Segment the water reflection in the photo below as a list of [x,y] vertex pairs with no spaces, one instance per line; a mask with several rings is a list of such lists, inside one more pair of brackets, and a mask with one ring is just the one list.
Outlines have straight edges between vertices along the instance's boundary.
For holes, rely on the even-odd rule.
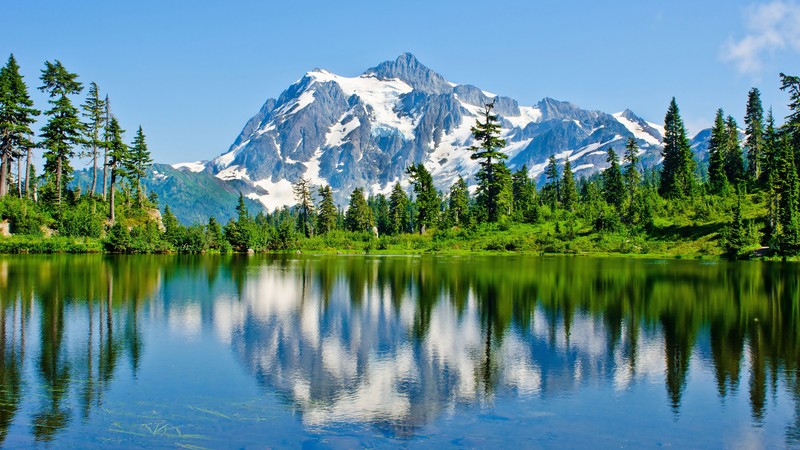
[[[589,388],[610,389],[623,395],[640,383],[662,383],[666,408],[680,418],[691,373],[708,371],[720,403],[745,392],[753,425],[759,427],[770,421],[770,404],[785,396],[794,404],[795,417],[785,425],[785,444],[800,444],[800,339],[797,265],[758,262],[705,264],[692,261],[654,261],[575,258],[274,257],[232,256],[181,257],[28,256],[0,258],[0,440],[4,442],[14,422],[30,423],[29,432],[39,441],[53,441],[60,431],[89,420],[122,369],[138,377],[142,355],[160,342],[148,342],[142,328],[164,325],[179,341],[196,342],[205,331],[230,348],[237,362],[268,395],[275,395],[310,428],[364,422],[399,437],[413,437],[420,428],[469,408],[519,398],[549,399],[580,395]],[[227,363],[209,355],[208,366]]]

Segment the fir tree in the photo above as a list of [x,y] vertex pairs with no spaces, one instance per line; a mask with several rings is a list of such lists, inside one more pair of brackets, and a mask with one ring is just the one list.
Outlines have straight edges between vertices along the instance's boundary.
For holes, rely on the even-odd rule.
[[313,226],[312,219],[314,215],[314,207],[311,192],[311,181],[305,178],[301,178],[293,186],[293,192],[298,205],[298,214],[297,224],[299,229],[305,237],[311,237],[313,234]]
[[130,180],[140,205],[145,197],[144,187],[142,180],[153,161],[149,152],[143,131],[140,125],[131,145],[129,157],[125,162],[124,166],[126,173]]
[[519,220],[526,220],[534,206],[536,192],[535,185],[528,175],[528,170],[526,165],[524,165],[512,175],[512,189],[515,217]]
[[740,192],[737,196],[737,202],[734,207],[732,220],[723,231],[723,242],[728,258],[733,259],[737,259],[747,244],[747,233],[742,216],[742,195],[743,189],[736,189]]
[[471,159],[480,161],[480,170],[476,173],[477,185],[476,200],[485,212],[488,221],[495,222],[510,209],[507,196],[508,184],[504,178],[508,171],[503,161],[508,156],[500,151],[507,144],[500,136],[500,126],[498,122],[498,116],[492,113],[494,103],[485,104],[483,115],[485,121],[476,120],[476,125],[470,128],[475,140],[479,142],[479,146],[472,146],[468,149],[473,152]]
[[242,252],[248,251],[250,247],[254,227],[254,223],[245,202],[243,194],[240,192],[236,209],[238,217],[234,220],[232,218],[224,228],[225,238],[235,250]]
[[320,196],[319,207],[319,211],[317,217],[317,230],[319,234],[325,234],[336,229],[337,223],[337,209],[334,202],[332,190],[330,186],[319,187],[318,194]]
[[417,164],[413,164],[405,171],[409,176],[414,191],[416,195],[416,204],[417,208],[416,223],[418,231],[421,233],[426,229],[431,227],[437,223],[439,212],[441,205],[440,199],[434,185],[432,176],[422,163]]
[[662,154],[664,159],[662,164],[660,194],[667,198],[677,198],[689,196],[693,193],[695,182],[694,172],[696,163],[693,158],[689,142],[686,136],[686,131],[675,99],[673,96],[665,117],[665,133],[663,141],[664,147]]
[[111,173],[110,182],[110,191],[109,195],[110,203],[110,221],[113,226],[116,219],[115,204],[116,184],[119,177],[125,175],[124,167],[129,157],[129,151],[128,147],[123,141],[122,135],[125,131],[121,129],[116,118],[112,116],[108,129],[110,138],[108,147],[109,167]]
[[716,115],[714,125],[711,130],[711,134],[709,144],[709,158],[708,177],[709,189],[711,193],[719,195],[725,194],[728,190],[728,178],[725,169],[725,163],[727,159],[727,152],[728,136],[724,117],[724,113],[722,109],[718,109]]
[[781,83],[781,90],[789,92],[790,100],[788,106],[790,113],[786,118],[785,129],[789,136],[790,144],[794,149],[795,157],[795,164],[800,163],[800,77],[796,76],[790,76],[780,73]]
[[638,169],[639,158],[638,153],[639,149],[635,138],[631,137],[627,140],[624,160],[626,164],[623,176],[625,184],[627,211],[627,217],[630,222],[634,222],[640,212],[638,207],[639,203],[641,176]]
[[623,178],[617,155],[612,148],[608,148],[606,161],[611,165],[602,172],[603,186],[603,194],[606,202],[614,206],[620,212],[625,198],[625,187],[623,183]]
[[766,126],[764,136],[762,174],[763,182],[767,190],[767,230],[766,234],[768,239],[772,237],[775,231],[778,220],[778,192],[780,191],[779,180],[779,174],[777,166],[779,145],[778,144],[778,135],[775,127],[773,114],[771,108],[767,115]]
[[748,182],[752,185],[762,179],[761,175],[763,158],[763,147],[764,125],[763,109],[760,96],[760,91],[754,87],[748,92],[748,98],[744,120],[745,124],[745,132],[747,136],[744,145],[747,156],[747,174]]
[[105,125],[105,104],[103,100],[99,98],[99,88],[95,82],[91,82],[89,86],[85,103],[81,105],[86,122],[84,124],[84,144],[87,149],[87,156],[92,157],[92,182],[90,190],[92,197],[96,192],[96,187],[98,175],[98,161],[99,149],[103,147],[104,142],[101,138],[101,131]]
[[371,231],[374,224],[374,218],[365,198],[363,188],[356,188],[351,195],[349,206],[345,216],[345,223],[347,230],[355,232],[367,232]]
[[[23,154],[27,154],[27,166],[30,166],[30,151],[35,146],[30,138],[33,133],[30,127],[35,121],[34,117],[41,112],[33,108],[33,103],[29,96],[26,84],[19,72],[19,68],[12,53],[6,65],[0,69],[0,199],[7,194],[7,176],[11,159],[16,158],[20,163]],[[18,169],[18,185],[21,174]],[[26,178],[26,193],[27,191],[27,176]]]
[[108,165],[108,152],[110,141],[109,127],[111,118],[110,105],[110,101],[107,94],[104,101],[105,114],[103,140],[103,162],[102,195],[103,200],[105,201],[107,197],[107,183],[109,166]]
[[739,144],[738,127],[735,120],[732,116],[728,116],[725,123],[726,145],[725,171],[730,184],[737,186],[745,179],[745,172],[741,148]]
[[565,160],[561,183],[561,204],[563,208],[571,212],[578,200],[578,196],[573,173],[571,169],[571,164],[568,157]]
[[798,201],[800,197],[798,176],[789,134],[782,134],[778,142],[777,161],[779,176],[778,191],[778,228],[776,233],[778,253],[784,256],[796,255],[800,249],[800,217],[798,217]]
[[542,194],[546,203],[553,209],[555,209],[561,196],[560,191],[560,184],[558,167],[555,155],[550,155],[545,171],[546,182]]
[[51,109],[45,112],[49,117],[48,123],[41,129],[42,140],[40,144],[45,150],[45,176],[54,177],[57,201],[58,206],[61,206],[63,190],[66,185],[65,177],[69,177],[73,171],[69,161],[74,155],[74,146],[82,143],[82,132],[83,126],[78,117],[78,110],[73,105],[68,96],[80,93],[83,85],[77,81],[78,76],[67,71],[59,60],[53,63],[46,61],[40,78],[43,84],[39,89],[48,93],[50,98]]
[[390,223],[389,204],[385,194],[379,194],[372,196],[368,199],[368,205],[370,206],[379,235],[382,235],[390,233]]
[[395,234],[406,232],[410,230],[409,223],[409,209],[410,203],[407,195],[398,182],[394,186],[390,195],[389,203],[390,225],[390,233]]
[[469,205],[469,195],[468,186],[460,175],[458,179],[451,187],[449,194],[448,211],[453,225],[461,227],[468,226],[470,222]]

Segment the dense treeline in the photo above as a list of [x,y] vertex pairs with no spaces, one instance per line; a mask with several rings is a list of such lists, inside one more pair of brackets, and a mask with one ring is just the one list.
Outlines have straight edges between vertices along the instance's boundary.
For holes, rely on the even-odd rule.
[[[608,169],[589,177],[576,178],[568,158],[550,157],[543,173],[543,186],[539,190],[525,165],[513,173],[505,163],[499,121],[490,103],[472,129],[475,144],[468,149],[479,165],[474,193],[461,177],[445,192],[437,191],[432,175],[421,162],[407,167],[409,185],[394,184],[390,194],[367,195],[363,188],[354,189],[345,208],[336,205],[331,186],[314,186],[304,178],[293,186],[297,206],[252,216],[240,195],[236,218],[224,225],[209,217],[208,223],[183,226],[166,207],[161,219],[156,208],[157,198],[145,194],[142,179],[152,161],[140,126],[130,146],[125,143],[120,123],[111,112],[108,95],[102,100],[96,83],[91,83],[79,112],[72,100],[84,87],[59,61],[45,63],[39,88],[51,97],[38,142],[30,129],[37,115],[13,55],[0,74],[0,217],[9,222],[11,234],[23,236],[0,244],[0,251],[93,251],[136,252],[278,251],[302,248],[316,250],[518,250],[544,252],[594,252],[724,254],[736,258],[765,246],[762,252],[786,257],[800,254],[800,185],[800,78],[781,74],[782,89],[789,94],[790,116],[778,127],[770,110],[765,117],[758,88],[748,92],[743,143],[736,120],[719,109],[711,133],[707,171],[700,167],[690,146],[676,100],[672,98],[665,117],[662,162],[659,167],[642,167],[635,138],[628,139],[623,156],[607,148]],[[69,187],[74,157],[91,158],[92,181],[87,193]],[[41,148],[45,162],[43,175],[36,176],[30,152]],[[45,241],[40,236],[56,234]]]

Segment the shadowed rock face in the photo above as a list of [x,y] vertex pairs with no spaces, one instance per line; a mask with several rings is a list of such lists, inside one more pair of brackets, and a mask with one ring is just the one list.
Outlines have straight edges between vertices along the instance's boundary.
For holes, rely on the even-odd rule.
[[658,126],[642,119],[629,110],[614,114],[584,110],[571,103],[545,98],[534,106],[521,106],[513,99],[491,94],[471,85],[455,85],[422,64],[412,54],[404,53],[395,60],[384,62],[355,77],[344,77],[319,69],[309,72],[275,99],[268,99],[258,113],[248,121],[227,152],[205,164],[206,170],[219,179],[243,183],[245,193],[269,208],[294,203],[290,185],[304,176],[319,185],[330,184],[338,203],[343,205],[353,188],[364,187],[370,193],[388,193],[395,182],[405,182],[405,170],[410,164],[423,162],[433,174],[438,188],[445,192],[460,175],[472,184],[478,166],[470,157],[469,146],[474,144],[469,130],[481,116],[485,104],[492,103],[502,126],[502,136],[507,142],[508,165],[514,170],[526,164],[531,175],[540,182],[548,157],[554,154],[561,164],[569,157],[577,176],[588,176],[607,167],[606,150],[612,147],[621,157],[628,137],[635,137],[640,148],[642,166],[654,166],[660,159],[662,136]]

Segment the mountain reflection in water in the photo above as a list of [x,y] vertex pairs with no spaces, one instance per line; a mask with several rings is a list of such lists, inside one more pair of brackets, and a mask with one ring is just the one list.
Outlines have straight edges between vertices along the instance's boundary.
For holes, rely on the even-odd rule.
[[165,328],[178,343],[208,335],[232,351],[232,360],[211,352],[197,356],[209,367],[236,364],[268,396],[274,396],[310,430],[346,424],[364,424],[408,440],[435,421],[516,399],[578,398],[593,390],[610,390],[622,396],[641,383],[660,385],[664,402],[648,406],[654,410],[667,408],[676,421],[681,416],[691,375],[707,374],[721,404],[746,391],[750,425],[757,428],[770,421],[770,404],[786,398],[794,412],[781,427],[785,430],[784,445],[800,444],[800,385],[798,381],[800,350],[798,265],[783,263],[713,263],[560,257],[523,257],[159,256],[119,257],[62,255],[58,256],[0,256],[0,350],[0,438],[4,441],[23,424],[36,441],[58,441],[60,433],[103,413],[104,397],[121,374],[134,380],[143,375],[140,360],[148,352],[166,351],[167,343],[150,337],[152,329]]

